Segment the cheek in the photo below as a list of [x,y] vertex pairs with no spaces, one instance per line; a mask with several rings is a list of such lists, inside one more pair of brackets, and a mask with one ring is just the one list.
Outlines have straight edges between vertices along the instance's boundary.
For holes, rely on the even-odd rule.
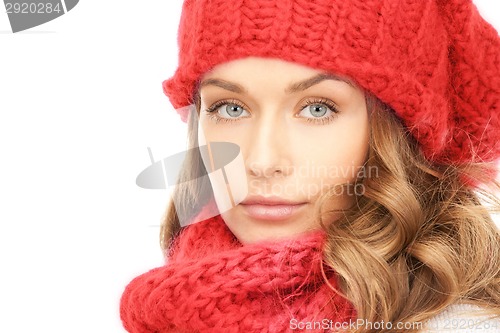
[[[303,171],[299,175],[311,182],[315,179],[324,183],[333,184],[338,184],[344,182],[350,182],[354,180],[358,172],[365,162],[367,157],[369,141],[368,128],[359,128],[358,131],[340,130],[329,131],[321,135],[315,135],[314,138],[308,137],[303,137],[295,141],[294,146],[296,149],[296,156],[299,157],[298,163]],[[304,169],[310,171],[304,172]]]
[[239,144],[244,134],[245,129],[235,125],[221,123],[217,123],[207,115],[201,115],[199,119],[198,134],[198,142],[205,144],[210,141],[213,142],[229,142]]
[[203,120],[200,120],[200,125],[198,129],[198,140],[203,163],[207,171],[213,194],[219,210],[222,213],[231,209],[243,201],[248,194],[248,185],[243,157],[241,150],[238,143],[230,138],[235,137],[228,131],[215,130],[214,126],[203,124]]

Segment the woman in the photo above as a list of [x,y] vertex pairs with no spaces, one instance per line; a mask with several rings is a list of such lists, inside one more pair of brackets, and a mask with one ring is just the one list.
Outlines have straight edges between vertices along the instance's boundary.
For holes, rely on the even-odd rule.
[[[499,204],[489,191],[495,190],[496,162],[500,156],[499,82],[500,44],[497,32],[480,17],[470,0],[426,1],[248,0],[244,1],[186,0],[179,30],[179,67],[173,78],[164,82],[164,91],[190,126],[190,141],[195,147],[187,157],[183,174],[167,211],[161,234],[168,263],[134,279],[122,294],[121,319],[129,332],[289,332],[293,331],[408,332],[500,332],[500,235],[487,210]],[[215,144],[237,145],[243,161],[243,179],[237,182],[231,171],[218,172],[226,166],[218,164],[224,149],[215,150]],[[210,184],[200,175],[210,174]]]

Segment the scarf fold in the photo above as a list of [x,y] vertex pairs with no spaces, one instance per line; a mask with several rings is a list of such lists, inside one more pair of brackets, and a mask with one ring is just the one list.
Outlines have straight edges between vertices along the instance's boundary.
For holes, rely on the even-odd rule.
[[[185,227],[177,238],[168,256],[166,265],[153,269],[131,281],[123,293],[120,308],[121,319],[127,331],[132,333],[165,332],[197,332],[201,333],[240,332],[292,332],[300,324],[316,322],[345,322],[354,317],[354,311],[350,303],[332,290],[330,286],[337,287],[334,272],[322,263],[322,248],[325,238],[324,233],[319,231],[311,232],[294,239],[261,242],[253,244],[243,245],[237,241],[219,215],[205,221]],[[329,330],[317,323],[316,328],[307,332],[323,332]],[[325,283],[324,275],[330,283]]]

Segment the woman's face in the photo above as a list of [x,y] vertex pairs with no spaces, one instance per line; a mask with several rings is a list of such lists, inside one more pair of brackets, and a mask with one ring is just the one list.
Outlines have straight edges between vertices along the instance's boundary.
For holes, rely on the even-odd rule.
[[[231,142],[239,145],[244,163],[246,179],[240,179],[247,185],[248,193],[241,203],[221,214],[228,227],[242,243],[293,236],[320,227],[315,214],[315,204],[318,198],[334,185],[352,183],[366,160],[369,137],[369,122],[364,93],[347,79],[310,68],[276,59],[246,58],[219,65],[203,77],[200,86],[201,101],[199,118],[204,137],[199,140],[201,144],[219,141]],[[355,193],[359,193],[362,188],[340,189],[336,187],[334,191],[337,195],[328,200],[322,211],[348,208],[353,202]],[[336,219],[339,213],[327,213],[326,222]],[[213,187],[222,185],[212,183]]]

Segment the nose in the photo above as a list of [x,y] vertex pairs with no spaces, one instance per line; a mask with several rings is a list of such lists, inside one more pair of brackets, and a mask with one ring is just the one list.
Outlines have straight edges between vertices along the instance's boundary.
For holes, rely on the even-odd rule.
[[268,178],[290,176],[293,172],[291,148],[289,142],[289,132],[285,122],[281,119],[278,115],[270,117],[263,117],[253,124],[248,140],[246,164],[249,175],[255,178]]

